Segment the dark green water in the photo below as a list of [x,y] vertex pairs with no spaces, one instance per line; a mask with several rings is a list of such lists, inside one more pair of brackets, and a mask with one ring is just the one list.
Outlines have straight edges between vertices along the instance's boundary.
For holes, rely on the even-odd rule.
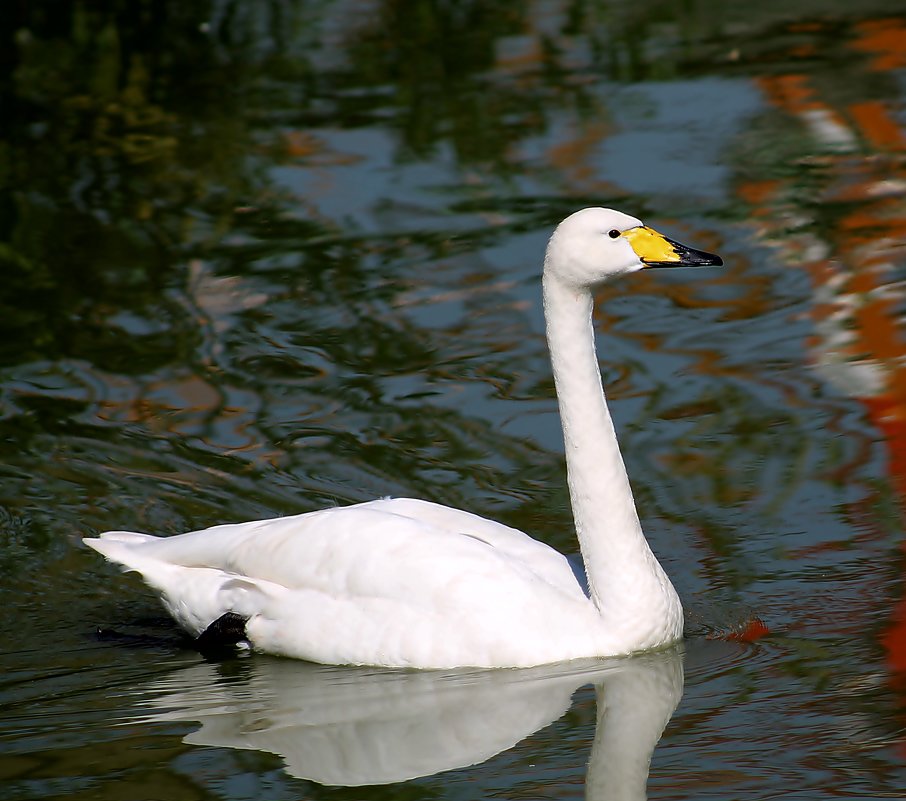
[[[899,3],[511,3],[108,2],[8,3],[0,14],[0,792],[5,799],[313,799],[642,798],[648,756],[650,799],[895,799],[906,795],[906,325],[906,18]],[[170,534],[223,522],[286,514],[389,495],[412,495],[468,509],[516,526],[567,552],[575,549],[540,308],[540,258],[553,225],[582,205],[615,205],[675,237],[725,256],[725,269],[635,276],[602,290],[598,318],[600,358],[644,528],[687,606],[688,637],[680,651],[632,660],[521,672],[425,675],[325,668],[246,655],[211,663],[192,650],[133,576],[121,576],[79,545],[80,537],[116,527]],[[753,643],[727,637],[757,616],[771,632]]]

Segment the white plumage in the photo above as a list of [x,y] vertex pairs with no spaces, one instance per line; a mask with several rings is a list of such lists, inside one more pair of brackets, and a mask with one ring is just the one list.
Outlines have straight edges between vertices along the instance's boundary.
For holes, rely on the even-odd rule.
[[563,555],[517,530],[467,512],[413,499],[388,499],[283,518],[220,526],[167,538],[129,532],[108,532],[84,541],[113,562],[140,573],[179,624],[195,637],[228,612],[245,620],[245,637],[256,650],[324,663],[426,668],[528,666],[587,657],[617,655],[662,645],[682,636],[682,608],[674,589],[651,552],[641,530],[601,385],[594,345],[591,287],[611,277],[653,266],[720,265],[720,258],[677,244],[621,212],[587,208],[566,218],[552,235],[546,254],[543,282],[547,332],[562,421],[572,508],[589,589],[586,594]]

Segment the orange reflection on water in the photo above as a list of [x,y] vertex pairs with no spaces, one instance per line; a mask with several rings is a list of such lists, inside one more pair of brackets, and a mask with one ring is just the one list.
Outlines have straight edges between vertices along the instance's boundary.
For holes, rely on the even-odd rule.
[[[906,248],[906,210],[902,199],[906,186],[906,137],[897,116],[902,101],[896,94],[896,82],[871,77],[906,67],[906,21],[895,17],[864,21],[854,26],[848,47],[866,55],[863,75],[850,75],[846,88],[871,87],[872,95],[886,93],[891,97],[868,97],[840,103],[839,93],[805,73],[760,76],[756,81],[771,105],[797,120],[812,143],[813,152],[807,157],[811,177],[819,173],[821,189],[804,191],[795,177],[743,183],[738,194],[753,207],[752,217],[761,234],[775,244],[789,263],[806,269],[812,280],[815,302],[810,309],[817,333],[809,344],[816,366],[839,388],[859,400],[886,443],[891,484],[897,494],[901,515],[906,519],[906,329],[901,312],[906,306],[906,290],[897,276]],[[903,598],[892,612],[890,624],[881,637],[894,685],[906,690],[906,602]],[[818,205],[833,222],[829,225],[813,211]]]

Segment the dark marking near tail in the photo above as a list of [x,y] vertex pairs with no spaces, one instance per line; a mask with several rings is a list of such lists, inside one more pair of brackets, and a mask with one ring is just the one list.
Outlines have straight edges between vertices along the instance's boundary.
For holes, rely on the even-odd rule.
[[212,654],[224,651],[247,639],[245,625],[248,619],[232,612],[226,612],[210,624],[195,641],[199,652]]

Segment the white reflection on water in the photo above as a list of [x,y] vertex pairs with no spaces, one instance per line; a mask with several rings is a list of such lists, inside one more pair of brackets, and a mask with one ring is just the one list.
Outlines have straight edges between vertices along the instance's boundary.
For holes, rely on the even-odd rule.
[[[199,721],[202,726],[184,739],[189,744],[257,750],[280,755],[290,775],[329,786],[355,786],[394,783],[484,762],[561,717],[569,709],[575,689],[593,683],[597,700],[597,725],[588,768],[587,798],[644,799],[651,755],[683,692],[683,653],[679,647],[662,652],[632,658],[519,670],[434,672],[381,671],[318,666],[286,660],[256,657],[223,664],[202,663],[175,672],[140,689],[144,706],[152,707],[144,722]],[[238,675],[224,675],[223,665],[237,670]]]

